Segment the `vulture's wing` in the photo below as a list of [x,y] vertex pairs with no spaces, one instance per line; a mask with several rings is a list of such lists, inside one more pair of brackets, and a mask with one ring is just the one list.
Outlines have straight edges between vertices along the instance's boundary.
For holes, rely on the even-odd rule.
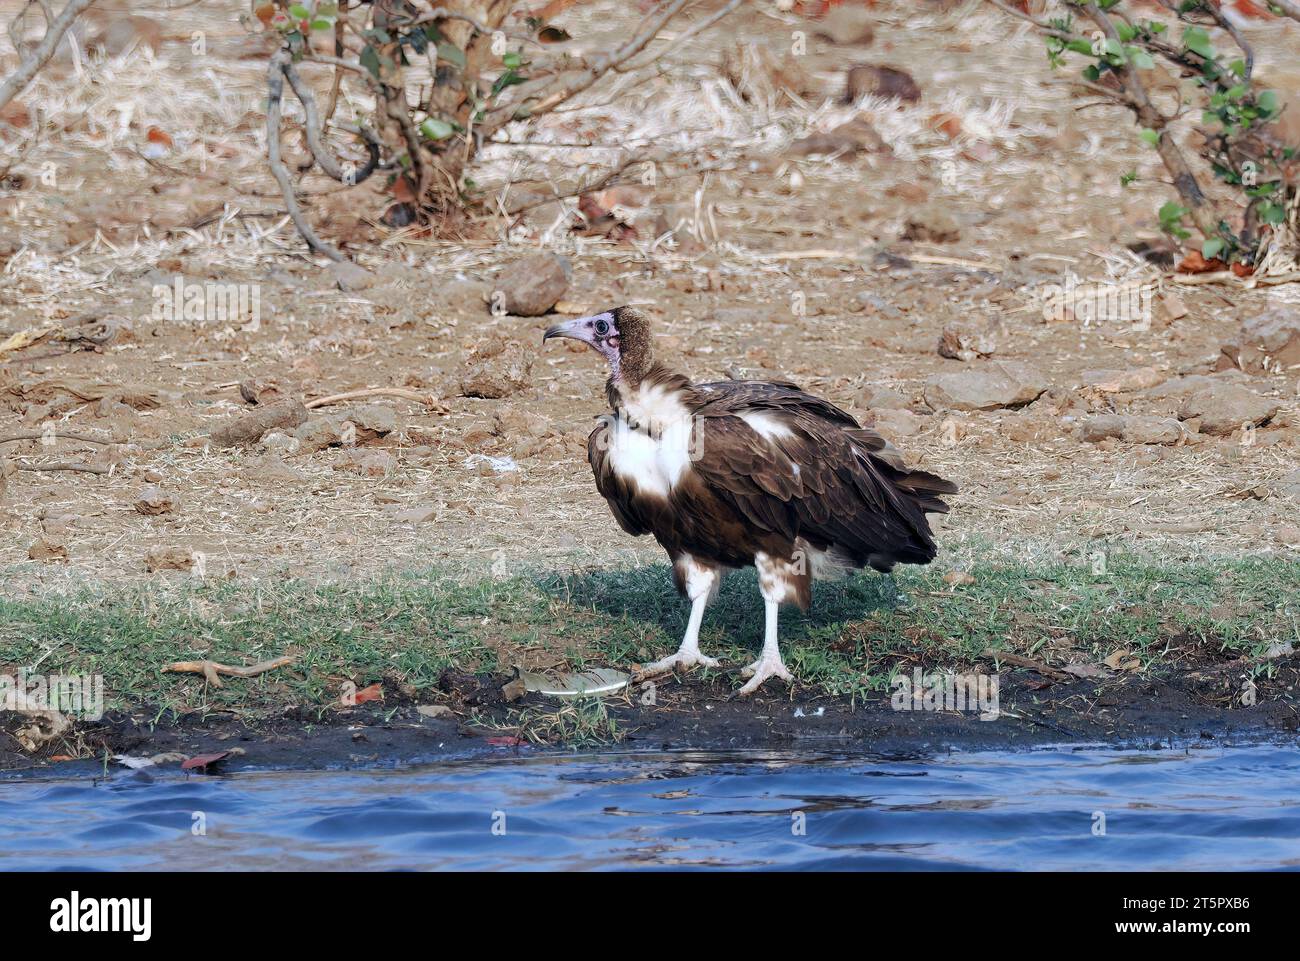
[[640,516],[636,509],[629,486],[620,479],[609,462],[609,454],[612,440],[611,431],[611,416],[602,416],[598,425],[589,436],[588,447],[588,459],[593,471],[597,488],[607,501],[612,512],[622,529],[631,535],[639,536],[652,532],[648,519]]
[[805,393],[790,385],[753,382],[727,382],[699,386],[702,402],[694,412],[700,419],[699,452],[691,467],[722,497],[730,501],[754,524],[792,538],[800,535],[819,547],[833,546],[851,555],[857,563],[887,568],[897,561],[925,563],[937,552],[924,513],[948,509],[936,495],[955,492],[956,486],[929,473],[907,470],[898,451],[872,430],[860,427],[850,415],[824,400]]

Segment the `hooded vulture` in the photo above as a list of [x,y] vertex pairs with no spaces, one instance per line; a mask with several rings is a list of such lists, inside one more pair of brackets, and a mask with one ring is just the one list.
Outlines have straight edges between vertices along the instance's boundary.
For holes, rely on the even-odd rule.
[[551,326],[542,338],[567,337],[587,343],[606,359],[609,369],[606,393],[613,412],[603,416],[588,440],[588,455],[597,486],[620,526],[631,535],[652,534],[670,556],[677,588],[692,604],[686,633],[677,652],[644,667],[641,675],[664,673],[678,666],[718,666],[718,660],[702,655],[697,641],[705,608],[728,569],[756,565],[765,608],[765,635],[761,657],[742,672],[749,680],[738,693],[751,694],[770,676],[793,681],[780,656],[777,633],[779,605],[790,601],[807,610],[813,579],[868,566],[887,573],[898,563],[928,564],[937,552],[925,514],[948,510],[938,495],[956,492],[956,485],[927,472],[907,469],[898,451],[837,407],[786,382],[738,381],[699,384],[653,360],[648,318],[627,306]]

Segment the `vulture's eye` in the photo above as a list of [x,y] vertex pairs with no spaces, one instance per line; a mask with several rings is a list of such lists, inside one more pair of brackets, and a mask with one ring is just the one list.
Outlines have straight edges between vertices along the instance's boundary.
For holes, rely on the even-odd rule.
[[598,334],[603,336],[609,332],[609,323],[602,319],[595,322],[595,329]]

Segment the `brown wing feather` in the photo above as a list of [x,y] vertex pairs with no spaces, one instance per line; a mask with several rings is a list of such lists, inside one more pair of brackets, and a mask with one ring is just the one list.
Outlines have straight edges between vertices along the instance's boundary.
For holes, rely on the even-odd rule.
[[[819,547],[834,546],[851,555],[857,563],[887,568],[897,561],[925,563],[937,552],[924,512],[948,509],[935,494],[956,492],[956,486],[930,473],[907,470],[898,451],[875,432],[859,426],[851,416],[830,403],[787,384],[755,382],[724,382],[698,386],[702,402],[694,412],[703,419],[702,454],[691,466],[715,489],[729,499],[753,524],[788,537],[803,536]],[[790,435],[767,439],[740,417],[749,412],[769,414],[787,428]]]

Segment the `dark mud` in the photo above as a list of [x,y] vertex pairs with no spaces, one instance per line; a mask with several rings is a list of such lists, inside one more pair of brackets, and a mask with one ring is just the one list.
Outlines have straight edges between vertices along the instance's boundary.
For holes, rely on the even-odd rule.
[[83,722],[32,757],[21,751],[12,733],[21,723],[17,715],[8,714],[0,737],[0,769],[8,773],[85,774],[100,772],[113,755],[148,756],[173,752],[192,756],[230,751],[230,756],[210,767],[210,772],[246,769],[328,769],[409,764],[446,758],[546,750],[601,749],[638,750],[769,750],[899,755],[940,750],[1011,750],[1050,744],[1081,743],[1143,748],[1174,747],[1194,742],[1295,743],[1300,725],[1295,696],[1300,676],[1300,656],[1275,664],[1272,678],[1258,678],[1254,705],[1241,704],[1241,679],[1229,664],[1216,670],[1050,683],[1029,669],[999,674],[998,717],[984,721],[977,710],[896,710],[888,694],[857,702],[776,684],[749,700],[734,699],[730,678],[669,677],[658,682],[650,705],[642,688],[604,701],[606,718],[569,739],[537,740],[547,718],[564,706],[562,701],[532,694],[507,705],[499,692],[504,677],[456,675],[446,683],[446,704],[455,716],[425,717],[414,700],[399,696],[349,709],[294,708],[277,715],[250,717],[220,714],[155,717],[155,712],[110,712],[96,722]]

